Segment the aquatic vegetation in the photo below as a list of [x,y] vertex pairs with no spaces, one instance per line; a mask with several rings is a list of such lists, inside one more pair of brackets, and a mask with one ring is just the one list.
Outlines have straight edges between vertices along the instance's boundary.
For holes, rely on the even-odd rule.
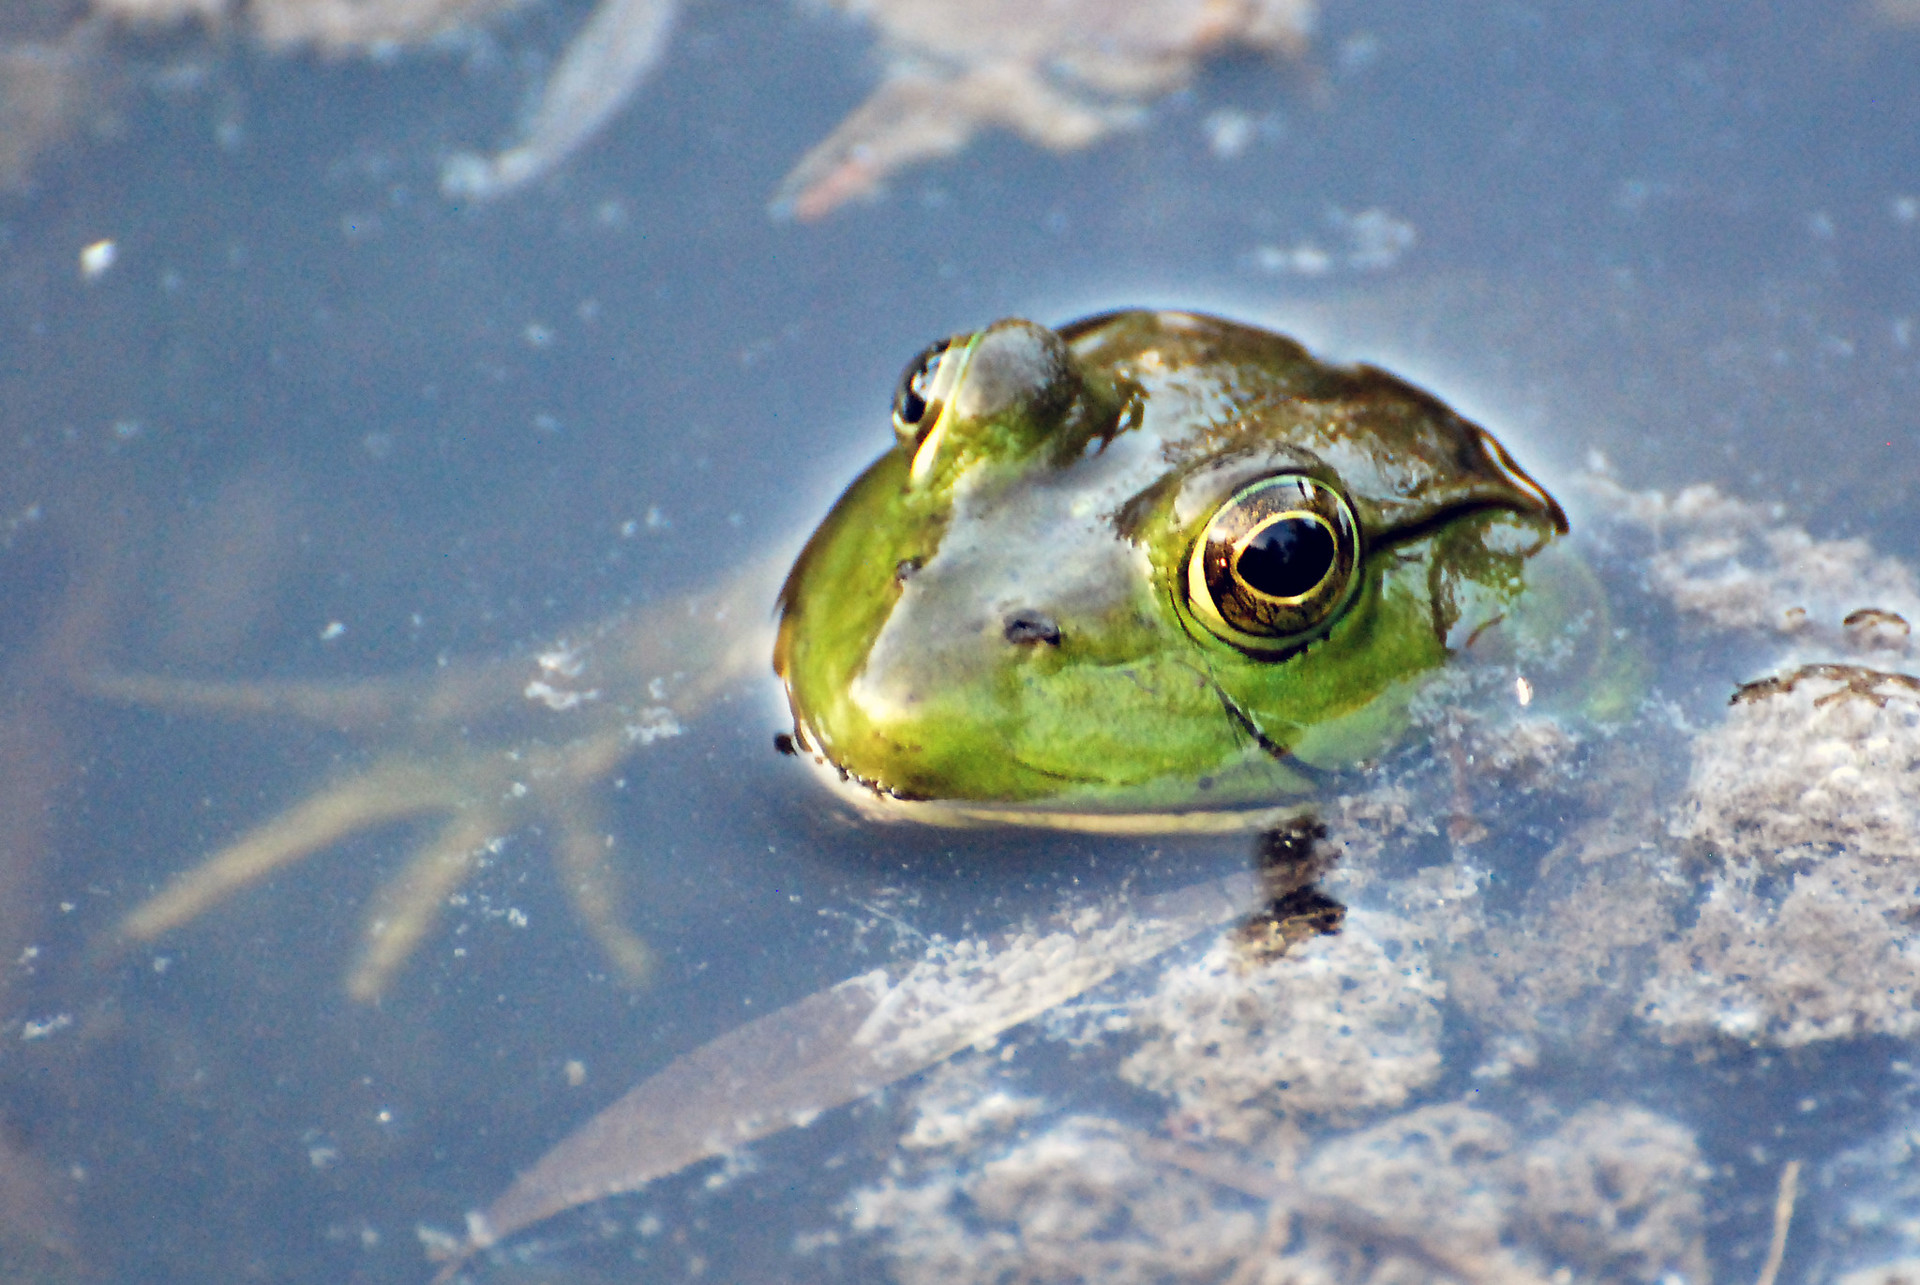
[[[1093,1117],[1075,1116],[1018,1137],[1004,1110],[948,1146],[910,1151],[892,1174],[848,1199],[850,1231],[878,1240],[894,1278],[904,1282],[1030,1280],[1353,1282],[1405,1280],[1545,1281],[1554,1264],[1579,1263],[1605,1279],[1653,1282],[1673,1273],[1698,1280],[1705,1262],[1699,1155],[1692,1136],[1676,1122],[1636,1108],[1596,1103],[1552,1130],[1522,1132],[1494,1113],[1450,1103],[1412,1110],[1284,1158],[1234,1159]],[[915,1101],[922,1125],[968,1103],[958,1086],[934,1079]]]
[[1226,883],[1201,885],[1170,894],[1079,908],[1051,923],[1030,925],[990,939],[933,942],[921,957],[860,975],[738,1029],[682,1057],[620,1098],[523,1174],[481,1214],[471,1215],[466,1244],[453,1243],[456,1267],[472,1254],[568,1208],[630,1190],[784,1129],[805,1126],[826,1111],[874,1092],[1050,1011],[1133,964],[1146,961],[1243,909],[1249,888]]
[[[1673,1043],[1845,1047],[1868,1033],[1907,1035],[1899,972],[1876,967],[1877,952],[1898,952],[1913,879],[1896,877],[1905,849],[1903,774],[1911,773],[1912,678],[1806,655],[1866,647],[1884,665],[1906,657],[1906,569],[1857,542],[1816,540],[1762,508],[1700,488],[1676,496],[1629,492],[1600,476],[1589,552],[1622,559],[1650,596],[1634,628],[1687,637],[1689,652],[1779,675],[1736,692],[1723,721],[1693,730],[1659,699],[1608,731],[1529,711],[1499,719],[1436,709],[1430,728],[1460,750],[1382,766],[1323,808],[1330,842],[1346,853],[1325,886],[1356,907],[1340,932],[1253,967],[1216,928],[1225,910],[1175,929],[1196,939],[1151,959],[1138,950],[1061,988],[1059,1008],[1024,1028],[982,1020],[976,1041],[921,1042],[913,1062],[953,1053],[882,1120],[899,1131],[889,1162],[849,1192],[819,1246],[869,1247],[897,1279],[1386,1280],[1705,1279],[1710,1169],[1686,1118],[1631,1104],[1648,1056]],[[655,1145],[677,1072],[671,1070],[580,1129],[488,1212],[471,1254],[528,1218],[527,1190],[586,1199],[637,1188],[736,1145],[717,1141],[749,1120],[755,1137],[816,1118],[743,1083],[695,1119],[673,1115],[672,1129],[709,1145],[676,1151]],[[991,987],[917,1009],[929,1031],[995,1011]],[[1480,1048],[1470,1087],[1439,1078],[1443,1045]],[[728,1038],[727,1060],[756,1066],[777,1048],[747,1027]],[[1784,1170],[1771,1261],[1793,1223],[1795,1165]],[[1072,1082],[1025,1068],[1051,1046],[1073,1050]],[[1014,944],[939,945],[1018,972]],[[1113,906],[1088,919],[1084,947],[1098,953],[1117,924]],[[1587,1073],[1546,1087],[1529,1068],[1571,1058]],[[1548,848],[1517,846],[1511,826],[1534,827],[1559,816]],[[796,1029],[821,996],[755,1024],[765,1031]],[[844,1101],[896,1077],[839,1076]],[[1737,920],[1740,956],[1707,958]],[[1139,1090],[1160,1101],[1158,1120],[1138,1119]],[[1525,879],[1525,898],[1494,897],[1495,884]],[[1819,895],[1825,912],[1800,911],[1794,899]]]
[[[802,219],[818,218],[850,200],[873,196],[889,176],[912,164],[957,153],[981,127],[1003,127],[1054,150],[1074,150],[1145,121],[1147,104],[1189,83],[1201,61],[1217,51],[1243,47],[1287,58],[1302,55],[1313,24],[1313,0],[1071,0],[1040,5],[1004,1],[987,7],[964,0],[844,0],[835,7],[875,28],[882,83],[830,136],[808,152],[778,188],[772,208]],[[315,50],[326,55],[373,55],[449,42],[523,2],[513,0],[93,0],[93,18],[78,19],[52,43],[22,42],[0,50],[0,120],[12,119],[17,130],[0,149],[0,174],[22,174],[36,152],[58,140],[85,94],[84,58],[101,50],[104,26],[154,29],[194,22],[212,29],[239,28],[271,51]],[[668,53],[680,0],[601,0],[554,66],[514,141],[492,155],[458,152],[444,164],[440,185],[453,198],[496,198],[555,170],[618,117]]]
[[[1457,664],[1370,645],[1342,652],[1337,610],[1325,627],[1319,658],[1394,658],[1387,681],[1367,662],[1332,671],[1365,708],[1390,691],[1392,717],[1315,761],[1317,826],[1295,829],[1321,894],[1351,909],[1269,950],[1251,933],[1278,900],[1271,870],[1149,895],[1064,896],[1057,912],[991,932],[902,943],[886,961],[684,1054],[585,1123],[444,1242],[450,1276],[557,1213],[640,1189],[900,1086],[862,1125],[879,1136],[808,1245],[883,1260],[896,1276],[1329,1281],[1701,1278],[1713,1185],[1697,1108],[1645,1092],[1753,1045],[1843,1061],[1868,1037],[1909,1039],[1910,777],[1919,761],[1908,569],[1857,541],[1818,540],[1769,509],[1701,488],[1666,496],[1588,477],[1569,563],[1543,494],[1481,437],[1496,521],[1470,504],[1439,507],[1457,525],[1369,526],[1358,419],[1332,415],[1344,468],[1310,475],[1362,511],[1360,527],[1389,557],[1341,563],[1337,531],[1320,573],[1407,579],[1417,611],[1370,643],[1455,636],[1512,641]],[[1179,554],[1126,564],[1171,591],[1178,641],[1239,652],[1298,624],[1231,617],[1192,535],[1268,486],[1214,466],[1244,460],[1242,401],[1193,439],[1206,448],[1127,455],[1100,435],[1125,419],[1130,379],[1067,381],[1039,327],[1011,323],[931,350],[903,381],[894,448],[848,492],[788,583],[785,649],[798,747],[831,772],[892,697],[844,712],[846,655],[878,652],[889,630],[954,619],[934,595],[1032,565],[1030,528],[966,525],[1056,466],[1169,468],[1180,485],[1127,489],[1126,528]],[[615,764],[763,656],[714,655],[710,622],[772,586],[763,569],[751,594],[592,629],[528,665],[474,666],[425,685],[381,682],[343,689],[100,678],[103,694],[211,711],[304,715],[404,733],[396,747],[226,851],[126,923],[181,922],[232,892],[256,866],[304,858],[348,832],[403,815],[447,816],[393,900],[369,928],[372,994],[406,952],[379,949],[393,922],[426,925],[485,834],[540,816],[598,855],[572,887],[590,927],[613,922],[591,792]],[[991,579],[986,627],[942,633],[947,663],[919,693],[941,699],[1001,664],[1058,666],[1107,600],[1084,593],[1027,601],[1046,577]],[[980,760],[932,776],[922,740],[847,756],[850,789],[885,812],[963,822],[1011,820],[1009,805],[972,793]],[[1039,825],[1220,817],[1197,781],[1151,773],[1033,788],[1019,800]],[[1784,1155],[1770,1262],[1790,1231],[1800,1158]],[[1316,743],[1306,722],[1245,738],[1269,756]],[[1100,740],[1071,721],[1050,725],[1054,762]],[[1803,1110],[1759,1072],[1757,1117]],[[1279,519],[1338,511],[1299,484]],[[814,588],[865,574],[871,595],[813,599]],[[1065,332],[1098,353],[1125,316]],[[1047,565],[1050,577],[1119,565],[1078,556]],[[1070,451],[1029,453],[1063,426],[1083,434]],[[1137,612],[1111,637],[1144,656]],[[943,468],[986,470],[949,493]],[[1182,511],[1191,476],[1219,483]],[[794,641],[809,611],[827,641]],[[705,652],[711,665],[690,675],[674,658]],[[842,538],[887,556],[842,558]],[[1156,441],[1186,443],[1184,416]]]
[[1129,1020],[1140,1043],[1117,1068],[1121,1079],[1168,1099],[1170,1118],[1188,1136],[1250,1144],[1265,1140],[1284,1120],[1352,1120],[1401,1104],[1440,1073],[1445,984],[1435,977],[1420,934],[1410,922],[1378,911],[1349,914],[1339,934],[1310,944],[1288,965],[1248,968],[1230,941],[1221,941],[1191,962],[1167,966],[1152,995],[1135,1006]]
[[1303,55],[1316,13],[1312,0],[1236,0],[1228,4],[1190,0],[1080,0],[1035,5],[1015,0],[966,3],[953,0],[836,0],[836,6],[875,26],[885,71],[880,86],[824,140],[807,153],[782,183],[774,205],[802,219],[817,218],[849,200],[873,195],[888,176],[912,164],[959,152],[982,126],[1000,126],[1057,151],[1078,150],[1116,131],[1140,126],[1148,103],[1188,83],[1207,54],[1237,47],[1289,58]]
[[[1695,922],[1662,948],[1660,977],[1645,992],[1646,1015],[1676,1039],[1710,1033],[1789,1046],[1875,1034],[1909,1038],[1920,1031],[1920,948],[1912,929],[1914,890],[1920,886],[1920,826],[1915,826],[1913,785],[1920,770],[1920,692],[1911,676],[1855,666],[1830,664],[1792,670],[1764,691],[1747,688],[1736,698],[1726,724],[1697,738],[1687,799],[1675,829],[1710,872]],[[1847,967],[1835,968],[1835,947],[1844,941]]]

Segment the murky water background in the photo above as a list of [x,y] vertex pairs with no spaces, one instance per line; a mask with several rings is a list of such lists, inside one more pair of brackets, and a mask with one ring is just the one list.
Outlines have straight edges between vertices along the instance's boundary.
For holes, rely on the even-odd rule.
[[[429,56],[370,66],[133,43],[117,133],[63,148],[0,211],[0,642],[11,679],[4,827],[9,976],[0,1031],[0,1117],[58,1197],[26,1222],[66,1228],[71,1258],[10,1251],[20,1279],[415,1281],[427,1273],[417,1226],[447,1230],[585,1116],[681,1051],[869,965],[894,943],[864,925],[878,906],[924,930],[984,927],[1131,871],[1158,887],[1242,864],[1242,841],[1159,844],[872,834],[847,826],[770,747],[780,716],[770,693],[738,698],[634,762],[615,804],[638,926],[667,956],[659,984],[635,994],[610,979],[556,890],[537,832],[515,836],[378,1008],[347,1002],[338,983],[373,885],[410,847],[389,830],[316,858],[147,951],[102,953],[112,923],[167,876],[354,760],[355,742],[318,730],[105,708],[64,695],[45,673],[67,627],[125,667],[210,676],[343,676],[432,669],[444,658],[543,647],[578,623],[715,582],[750,558],[789,551],[857,466],[881,447],[897,369],[928,338],[1014,312],[1051,320],[1136,302],[1205,307],[1259,320],[1422,381],[1495,430],[1552,488],[1597,451],[1634,487],[1706,481],[1912,558],[1920,304],[1920,143],[1910,100],[1920,36],[1852,6],[1436,5],[1329,0],[1308,73],[1229,58],[1154,111],[1150,128],[1063,158],[997,134],[816,226],[769,221],[764,202],[793,159],[866,94],[868,39],[845,21],[766,0],[690,7],[661,76],[560,178],[494,206],[449,205],[433,187],[445,151],[502,134],[538,65]],[[794,1236],[830,1223],[848,1171],[882,1164],[874,1105],[762,1147],[758,1171],[710,1182],[711,1168],[541,1230],[528,1264],[484,1268],[482,1279],[630,1279],[644,1239],[650,1279],[803,1280],[874,1270],[854,1251],[793,1257]],[[1737,1175],[1739,1114],[1715,1109],[1702,1149],[1723,1170],[1710,1246],[1723,1278],[1750,1277],[1765,1235],[1771,1164]],[[1827,1152],[1867,1136],[1889,1115],[1894,1049],[1866,1047],[1856,1094],[1790,1126]],[[510,20],[494,37],[507,52],[557,48],[578,8]],[[80,248],[105,237],[119,246],[110,272],[83,280]]]

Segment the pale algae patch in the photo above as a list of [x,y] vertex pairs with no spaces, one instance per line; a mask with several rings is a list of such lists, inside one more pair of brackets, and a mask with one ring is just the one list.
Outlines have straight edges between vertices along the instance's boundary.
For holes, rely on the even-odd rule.
[[[1706,1280],[1704,1165],[1691,1131],[1672,1119],[1636,1107],[1596,1103],[1552,1127],[1523,1134],[1498,1115],[1454,1102],[1403,1112],[1366,1129],[1334,1135],[1303,1155],[1280,1148],[1228,1161],[1212,1150],[1172,1143],[1099,1116],[1070,1115],[1041,1128],[1022,1128],[1036,1107],[960,1136],[949,1149],[897,1158],[885,1178],[852,1194],[845,1208],[852,1231],[879,1239],[893,1279],[903,1282],[1219,1282],[1366,1285],[1453,1280],[1513,1282]],[[964,1075],[948,1074],[921,1094],[916,1127],[954,1112],[976,1120]],[[972,1092],[989,1101],[1005,1092],[974,1082]]]
[[[1920,958],[1911,929],[1920,900],[1920,699],[1904,617],[1920,608],[1909,572],[1858,541],[1819,541],[1766,507],[1697,489],[1670,496],[1625,493],[1599,480],[1610,507],[1594,538],[1644,553],[1642,584],[1670,613],[1701,690],[1755,680],[1719,719],[1687,714],[1658,682],[1629,727],[1595,733],[1526,712],[1436,720],[1429,766],[1333,801],[1324,815],[1348,862],[1328,886],[1358,904],[1343,935],[1312,942],[1270,967],[1246,969],[1225,943],[1186,952],[1137,983],[1120,1019],[1107,1020],[1117,1079],[1151,1096],[1143,1118],[1028,1091],[1008,1065],[958,1062],[914,1097],[907,1138],[882,1178],[854,1192],[844,1207],[850,1231],[871,1238],[897,1280],[1368,1282],[1447,1280],[1705,1282],[1712,1170],[1687,1120],[1618,1099],[1623,1052],[1680,1043],[1738,1050],[1920,1033]],[[1504,822],[1544,815],[1557,824],[1518,884]],[[1574,1093],[1526,1091],[1531,1066],[1573,1055],[1593,1073]],[[1380,872],[1412,847],[1451,854],[1412,871]],[[1479,1050],[1467,1093],[1445,1057],[1456,1048]],[[1822,1235],[1818,1205],[1798,1211],[1802,1242]],[[1498,797],[1512,814],[1476,809],[1475,798]],[[1873,1278],[1904,1279],[1898,1259]]]
[[1661,949],[1659,974],[1644,990],[1645,1016],[1670,1040],[1712,1034],[1788,1046],[1874,1034],[1910,1038],[1920,1024],[1920,814],[1920,690],[1877,671],[1850,669],[1805,674],[1790,686],[1734,704],[1725,724],[1697,737],[1688,792],[1673,827],[1712,867],[1695,923]]
[[1436,978],[1412,924],[1391,914],[1355,912],[1341,934],[1308,942],[1278,967],[1245,968],[1231,944],[1222,941],[1196,960],[1166,969],[1153,993],[1134,1008],[1135,1024],[1147,1038],[1119,1067],[1122,1079],[1169,1098],[1189,1134],[1251,1142],[1293,1114],[1344,1120],[1401,1103],[1440,1073],[1443,983]]

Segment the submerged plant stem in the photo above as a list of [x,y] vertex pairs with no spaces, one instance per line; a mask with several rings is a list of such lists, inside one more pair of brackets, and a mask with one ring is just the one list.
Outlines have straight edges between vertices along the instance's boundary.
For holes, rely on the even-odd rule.
[[1774,1210],[1773,1231],[1768,1253],[1757,1280],[1757,1285],[1774,1285],[1783,1260],[1797,1196],[1798,1180],[1801,1165],[1798,1159],[1787,1161],[1781,1172]]

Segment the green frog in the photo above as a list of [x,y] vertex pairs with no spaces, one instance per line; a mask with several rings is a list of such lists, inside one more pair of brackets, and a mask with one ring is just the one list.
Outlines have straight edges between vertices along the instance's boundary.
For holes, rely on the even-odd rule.
[[[852,485],[810,539],[784,586],[775,661],[794,713],[794,742],[875,809],[928,820],[1006,822],[1123,830],[1251,827],[1277,803],[1311,793],[1324,773],[1380,752],[1405,726],[1407,705],[1451,656],[1547,645],[1561,613],[1532,609],[1533,598],[1565,599],[1569,567],[1560,562],[1544,577],[1529,565],[1568,525],[1560,507],[1489,434],[1421,391],[1374,367],[1329,367],[1289,339],[1234,322],[1182,312],[1125,310],[1051,330],[1020,319],[931,345],[906,372],[894,400],[895,444]],[[1561,592],[1531,595],[1545,578]]]
[[[1567,622],[1593,618],[1590,582],[1557,542],[1566,515],[1492,436],[1425,393],[1372,366],[1332,367],[1275,333],[1194,313],[1132,310],[1091,317],[1055,330],[1017,319],[932,345],[910,365],[893,400],[893,445],[853,483],[807,542],[780,591],[773,665],[784,682],[795,730],[783,740],[873,814],[944,824],[1009,824],[1128,833],[1261,830],[1298,808],[1335,773],[1403,741],[1417,706],[1463,658],[1488,661],[1523,705],[1550,673],[1591,668]],[[354,690],[101,676],[93,688],[126,699],[230,712],[294,713],[342,725],[400,729],[400,744],[216,853],[127,916],[123,937],[152,941],[271,871],[382,823],[438,816],[445,826],[377,898],[348,990],[376,998],[462,881],[500,837],[542,819],[583,920],[626,975],[644,975],[649,953],[620,916],[611,844],[593,794],[622,761],[760,664],[768,652],[753,623],[772,594],[773,577],[759,568],[708,599],[602,625],[526,664],[453,669],[427,684],[370,683]]]

